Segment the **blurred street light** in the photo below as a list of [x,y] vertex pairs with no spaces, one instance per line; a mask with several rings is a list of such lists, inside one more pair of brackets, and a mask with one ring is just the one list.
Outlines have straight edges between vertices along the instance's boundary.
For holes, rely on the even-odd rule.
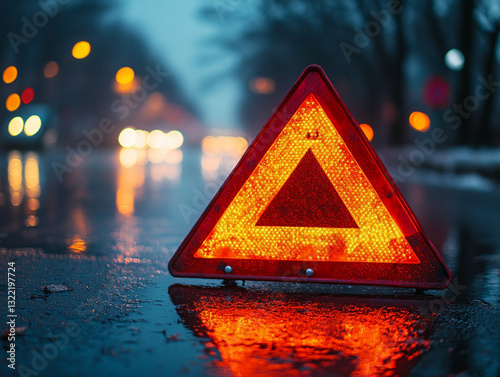
[[184,139],[182,133],[176,130],[175,130],[168,132],[165,136],[165,144],[168,149],[175,149],[180,147],[183,143]]
[[361,128],[368,139],[370,141],[372,140],[374,136],[374,132],[371,126],[367,124],[360,124],[360,128]]
[[82,59],[88,56],[91,50],[91,48],[90,44],[86,41],[80,41],[73,46],[72,53],[73,57],[77,59]]
[[460,50],[456,49],[451,49],[446,53],[445,58],[445,63],[449,69],[456,71],[460,71],[463,68],[465,59],[463,54]]
[[272,93],[275,89],[275,82],[272,78],[266,77],[259,77],[252,79],[249,84],[250,89],[255,93],[262,94],[268,94]]
[[30,87],[27,87],[21,94],[21,100],[23,104],[28,104],[33,101],[35,93],[34,94],[34,89]]
[[165,141],[165,137],[164,133],[160,130],[154,130],[148,135],[147,142],[150,148],[156,149],[160,149],[164,145]]
[[23,131],[24,123],[23,119],[21,117],[17,116],[12,119],[9,123],[8,127],[8,131],[11,136],[16,136],[20,134]]
[[444,108],[449,104],[450,100],[450,85],[445,77],[437,76],[431,76],[425,81],[423,89],[423,99],[425,103],[429,106],[433,108]]
[[147,131],[141,130],[137,130],[135,131],[136,135],[136,139],[134,145],[135,148],[145,148],[147,145],[147,139],[149,134]]
[[53,61],[49,61],[44,67],[44,71],[43,73],[46,78],[51,78],[57,75],[59,70],[59,66],[58,66],[57,62]]
[[136,135],[136,131],[132,128],[129,127],[124,129],[120,132],[118,140],[120,145],[125,148],[128,148],[133,147],[136,141],[137,136]]
[[37,115],[32,115],[27,119],[25,124],[24,131],[27,136],[32,136],[34,135],[40,130],[41,126],[41,120],[39,116]]
[[6,68],[3,73],[3,81],[7,84],[11,83],[16,80],[18,72],[17,73],[17,68],[14,66],[10,66]]
[[6,101],[6,107],[8,111],[12,112],[18,109],[21,103],[21,101],[20,96],[16,93],[12,93],[14,94],[9,95]]
[[430,120],[427,114],[426,114],[422,112],[414,111],[416,112],[412,112],[409,118],[410,124],[414,129],[418,131],[425,132],[429,129],[430,125]]
[[117,71],[116,76],[116,81],[120,84],[128,84],[133,81],[135,74],[133,70],[129,67],[122,67]]
[[207,136],[203,138],[201,145],[203,153],[207,155],[226,155],[231,156],[238,159],[241,157],[248,147],[248,142],[244,137],[238,136]]

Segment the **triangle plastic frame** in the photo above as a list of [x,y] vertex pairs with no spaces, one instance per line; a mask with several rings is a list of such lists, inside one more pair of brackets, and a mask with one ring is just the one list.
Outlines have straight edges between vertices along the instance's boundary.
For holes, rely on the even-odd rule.
[[[380,159],[332,85],[322,68],[316,65],[310,65],[305,70],[245,153],[180,246],[169,262],[169,270],[172,276],[187,277],[244,280],[262,280],[369,285],[403,287],[422,289],[444,289],[449,285],[452,275],[439,253],[425,234],[415,215],[407,203]],[[271,146],[302,103],[311,94],[313,94],[343,140],[345,144],[411,246],[420,263],[378,263],[335,261],[301,261],[223,258],[197,258],[195,254]],[[407,229],[417,229],[408,235]],[[315,272],[310,276],[308,269]]]

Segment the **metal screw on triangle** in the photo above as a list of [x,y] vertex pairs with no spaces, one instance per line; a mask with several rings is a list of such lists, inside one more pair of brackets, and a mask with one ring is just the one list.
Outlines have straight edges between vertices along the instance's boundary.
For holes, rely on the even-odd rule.
[[224,271],[227,275],[228,274],[232,273],[233,270],[231,266],[227,265],[224,269]]

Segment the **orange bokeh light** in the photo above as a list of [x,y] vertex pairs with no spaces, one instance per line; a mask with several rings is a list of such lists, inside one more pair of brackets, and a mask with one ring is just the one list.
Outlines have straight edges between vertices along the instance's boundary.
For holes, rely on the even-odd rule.
[[115,78],[118,83],[123,85],[131,83],[133,81],[135,74],[132,68],[128,67],[122,67],[117,71],[116,76]]
[[[311,93],[284,128],[279,137],[269,149],[223,214],[211,232],[194,254],[195,258],[215,258],[308,261],[330,261],[382,263],[420,263],[418,258],[375,190],[315,97]],[[314,225],[306,226],[277,226],[259,223],[269,206],[306,155],[317,162],[324,171],[326,183],[331,184],[357,226],[331,227]],[[315,139],[309,135],[322,135]],[[292,202],[298,198],[289,197]]]
[[14,66],[10,66],[6,68],[3,73],[3,81],[7,84],[11,83],[16,80],[18,73],[17,68]]
[[201,144],[202,150],[205,154],[214,155],[228,155],[232,156],[236,158],[240,158],[248,147],[248,143],[246,139],[242,137],[224,136],[208,136],[203,139]]
[[208,355],[215,357],[206,367],[213,368],[214,375],[257,376],[304,376],[327,375],[381,376],[404,375],[430,347],[430,341],[424,338],[430,321],[411,309],[402,307],[400,300],[396,306],[388,300],[383,304],[364,299],[359,300],[338,296],[261,292],[246,290],[239,292],[177,286],[173,286],[169,291],[172,301],[177,305],[180,316],[199,338],[209,337],[211,341],[203,341]]
[[128,148],[122,148],[119,157],[121,165],[118,170],[116,196],[116,207],[119,213],[127,217],[131,217],[134,214],[136,193],[137,189],[143,185],[145,177],[144,167],[137,164],[139,155],[139,150]]
[[250,89],[255,93],[262,94],[269,94],[273,92],[274,92],[275,88],[276,87],[275,82],[272,78],[266,77],[259,77],[252,79],[249,84]]
[[88,56],[91,50],[91,45],[86,41],[80,41],[73,46],[72,53],[73,57],[77,59],[82,59]]
[[68,244],[68,249],[76,253],[80,253],[86,251],[87,247],[87,242],[82,238],[78,236],[74,236],[70,241],[69,246]]
[[371,126],[367,124],[360,124],[360,128],[361,128],[368,139],[370,142],[373,138],[374,134],[374,132]]
[[16,93],[12,93],[14,94],[9,95],[6,101],[6,109],[11,112],[12,112],[18,109],[21,103],[21,99],[19,95]]
[[49,61],[44,67],[43,73],[46,78],[50,78],[54,77],[58,74],[59,68],[58,64],[54,61]]
[[409,118],[410,125],[416,130],[418,131],[425,132],[430,128],[430,119],[428,115],[422,112],[414,111],[416,112],[412,112]]

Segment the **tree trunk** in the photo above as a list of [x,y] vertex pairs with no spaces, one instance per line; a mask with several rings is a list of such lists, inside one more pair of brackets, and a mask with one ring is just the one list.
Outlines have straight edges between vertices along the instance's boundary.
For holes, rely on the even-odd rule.
[[[473,57],[474,23],[473,17],[474,1],[473,0],[463,0],[462,5],[462,14],[460,47],[465,59],[460,79],[460,85],[458,93],[457,103],[461,104],[465,98],[472,93]],[[466,145],[474,143],[474,131],[470,116],[467,118],[463,116],[461,125],[457,132],[456,143],[462,145]]]

